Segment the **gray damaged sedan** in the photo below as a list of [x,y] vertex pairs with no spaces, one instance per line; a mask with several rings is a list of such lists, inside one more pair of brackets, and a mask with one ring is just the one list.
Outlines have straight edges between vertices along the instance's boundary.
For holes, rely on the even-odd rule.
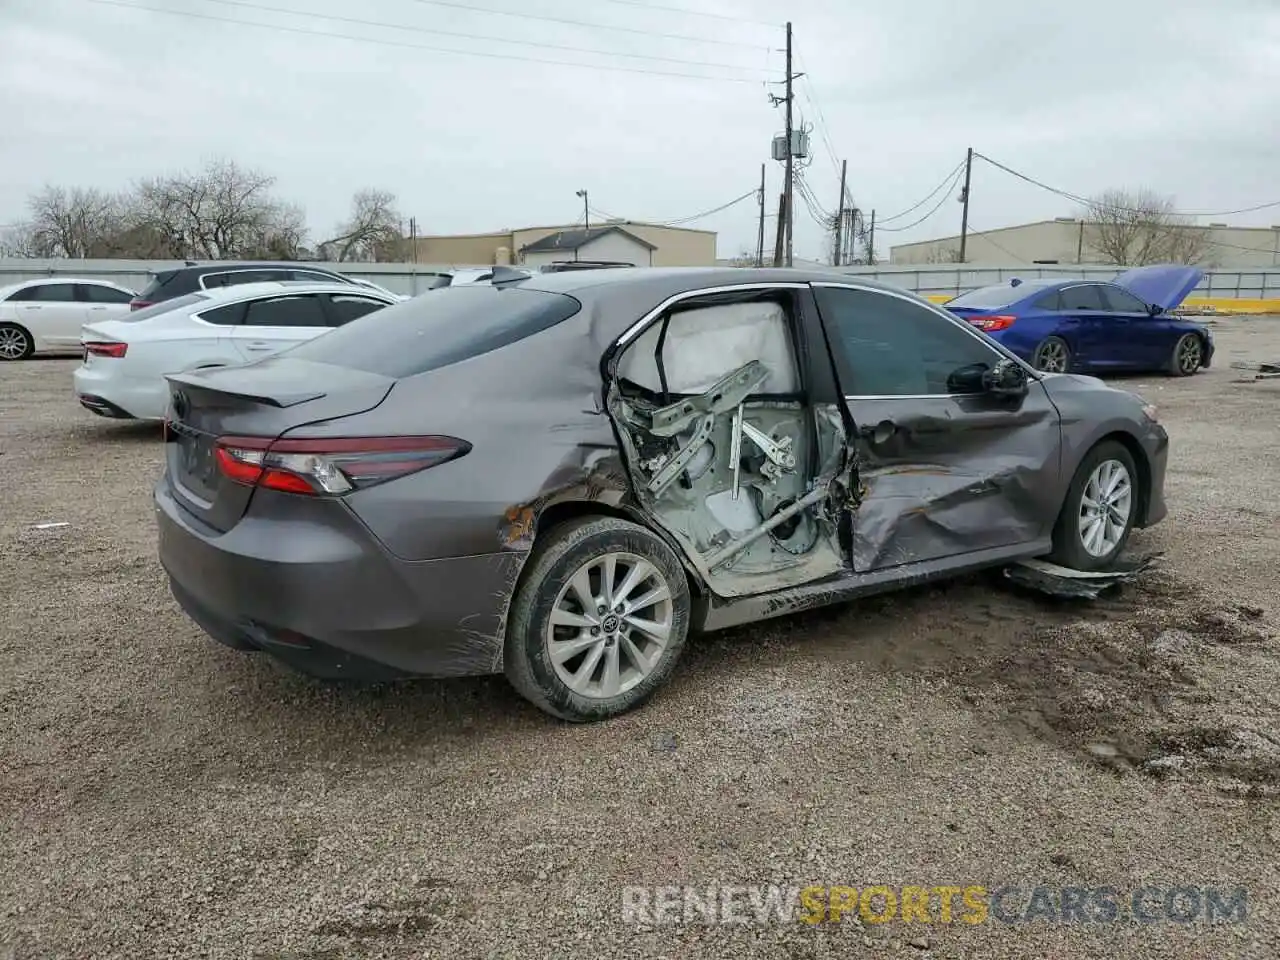
[[913,295],[851,278],[789,270],[625,269],[533,275],[500,268],[493,284],[448,288],[369,314],[308,343],[252,365],[172,375],[166,473],[155,489],[161,559],[179,604],[211,637],[237,650],[266,652],[313,676],[370,679],[505,673],[517,690],[548,714],[576,721],[606,718],[638,705],[671,675],[690,632],[724,628],[934,578],[1039,556],[1087,572],[1110,568],[1134,529],[1162,520],[1168,437],[1143,399],[1088,377],[1037,372],[973,327]]

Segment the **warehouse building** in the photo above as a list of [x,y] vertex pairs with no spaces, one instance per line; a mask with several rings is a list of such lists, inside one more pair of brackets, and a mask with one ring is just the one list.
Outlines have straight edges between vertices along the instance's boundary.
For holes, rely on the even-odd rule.
[[602,260],[626,262],[639,266],[713,266],[716,262],[716,236],[715,232],[620,220],[609,220],[588,226],[575,225],[532,227],[481,234],[417,237],[416,261],[420,263],[469,265],[520,264],[540,265],[562,260]]
[[[967,236],[965,262],[978,265],[1043,264],[1097,264],[1114,262],[1097,249],[1096,227],[1080,219],[1065,217],[980,232],[970,232]],[[1256,268],[1280,266],[1280,225],[1260,228],[1229,226],[1220,222],[1202,226],[1173,229],[1203,232],[1199,264],[1207,267]],[[896,265],[921,265],[955,263],[959,261],[960,239],[958,235],[895,246],[890,249],[890,263]]]

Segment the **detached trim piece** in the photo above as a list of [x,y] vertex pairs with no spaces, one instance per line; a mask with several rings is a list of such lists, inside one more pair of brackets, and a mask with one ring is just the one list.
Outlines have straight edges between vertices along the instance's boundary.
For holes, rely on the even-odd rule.
[[1026,559],[1004,569],[1004,576],[1012,583],[1063,599],[1095,599],[1108,590],[1133,580],[1156,564],[1162,554],[1155,554],[1141,559],[1121,562],[1117,570],[1100,572],[1087,572],[1061,566],[1040,559]]

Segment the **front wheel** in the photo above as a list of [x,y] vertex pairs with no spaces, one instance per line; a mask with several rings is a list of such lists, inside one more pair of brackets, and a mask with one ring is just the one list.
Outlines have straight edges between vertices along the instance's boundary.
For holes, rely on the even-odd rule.
[[605,719],[637,707],[668,679],[679,658],[687,635],[691,603],[689,586],[678,558],[665,542],[641,525],[610,517],[598,517],[552,529],[546,542],[536,546],[511,610],[505,649],[505,674],[516,690],[542,710],[554,716],[576,722]]
[[1065,373],[1069,371],[1071,359],[1071,353],[1068,344],[1061,338],[1051,335],[1038,345],[1033,356],[1033,366],[1040,371],[1052,373]]
[[1190,376],[1195,374],[1202,365],[1204,350],[1201,338],[1196,333],[1186,333],[1176,343],[1170,362],[1170,371],[1177,376]]
[[1131,453],[1120,442],[1108,441],[1094,447],[1082,460],[1074,476],[1053,533],[1054,547],[1049,559],[1065,567],[1090,572],[1109,569],[1125,546],[1137,518],[1140,501],[1137,470]]
[[0,361],[14,361],[28,359],[34,352],[34,342],[30,333],[16,324],[4,323],[0,325]]

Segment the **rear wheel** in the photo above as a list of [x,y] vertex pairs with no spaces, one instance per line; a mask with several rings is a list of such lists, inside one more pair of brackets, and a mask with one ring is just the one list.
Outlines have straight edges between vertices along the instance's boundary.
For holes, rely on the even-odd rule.
[[545,712],[575,722],[605,719],[637,707],[667,680],[681,654],[688,629],[691,602],[688,584],[677,556],[660,538],[637,524],[610,517],[597,517],[556,527],[535,551],[512,606],[505,648],[505,674],[516,690]]
[[1126,544],[1138,515],[1140,501],[1139,476],[1131,453],[1120,442],[1108,441],[1095,446],[1082,460],[1074,476],[1053,533],[1054,548],[1050,558],[1060,565],[1083,571],[1098,571],[1110,568]]
[[1190,376],[1195,374],[1202,364],[1204,352],[1204,346],[1199,335],[1192,333],[1186,333],[1178,340],[1174,348],[1170,361],[1170,369],[1173,374],[1179,376]]
[[17,324],[7,323],[0,323],[0,361],[12,361],[28,359],[34,353],[34,341],[29,332]]
[[1033,364],[1036,369],[1046,372],[1057,373],[1067,373],[1070,367],[1071,355],[1070,348],[1064,340],[1056,336],[1052,336],[1047,338],[1038,345],[1033,357]]

